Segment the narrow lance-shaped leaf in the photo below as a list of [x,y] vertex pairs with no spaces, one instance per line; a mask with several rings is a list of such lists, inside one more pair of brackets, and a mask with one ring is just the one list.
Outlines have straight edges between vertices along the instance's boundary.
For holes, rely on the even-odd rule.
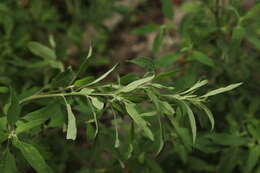
[[115,132],[115,142],[114,147],[117,148],[120,146],[120,143],[118,129],[118,122],[116,116],[116,114],[112,106],[111,105],[111,109],[114,116],[114,120]]
[[159,128],[159,147],[156,153],[156,155],[159,155],[162,150],[164,146],[164,138],[163,140],[164,136],[163,126],[162,125],[160,116],[156,117],[158,118]]
[[60,114],[60,107],[59,103],[54,101],[55,102],[52,102],[45,107],[37,110],[26,115],[21,118],[27,122],[20,122],[16,124],[17,126],[16,131],[15,129],[16,134],[29,131],[31,129],[41,125],[45,122],[52,117],[54,118],[59,112]]
[[98,78],[92,82],[86,85],[87,86],[89,86],[97,83],[105,78],[115,69],[117,65],[114,66],[108,71]]
[[192,54],[192,58],[193,58],[203,64],[213,67],[214,65],[214,61],[208,57],[208,56],[203,53],[199,51],[194,51]]
[[86,70],[88,64],[88,60],[91,56],[93,51],[92,45],[91,47],[90,45],[87,57],[85,58],[83,62],[80,66],[79,69],[74,78],[73,81],[74,82],[77,77]]
[[37,42],[30,42],[28,45],[28,47],[32,53],[34,53],[36,55],[48,60],[55,60],[56,58],[55,52],[51,49],[46,46],[43,45]]
[[158,25],[154,24],[155,23],[151,23],[149,24],[135,28],[130,32],[133,34],[138,35],[142,35],[150,33],[156,31],[158,29]]
[[18,173],[16,165],[14,156],[11,154],[9,150],[7,150],[3,155],[3,156],[0,160],[0,169],[1,173]]
[[137,80],[131,83],[126,86],[125,86],[118,91],[119,92],[129,92],[134,90],[144,84],[151,81],[154,77],[154,75],[141,79]]
[[161,28],[160,31],[156,36],[154,40],[153,45],[152,53],[155,55],[160,49],[162,45],[163,40],[165,36],[165,28]]
[[138,65],[143,68],[147,71],[150,72],[154,72],[155,68],[153,61],[153,59],[144,57],[139,57],[134,59],[133,59],[128,62],[130,62]]
[[207,84],[209,82],[206,80],[202,80],[204,81],[199,81],[195,83],[192,87],[185,91],[180,94],[185,94],[193,91]]
[[13,145],[17,148],[22,152],[22,154],[26,160],[32,167],[37,173],[53,173],[52,169],[49,167],[40,153],[33,145],[19,141],[18,139],[14,139],[13,141]]
[[226,86],[228,87],[224,87],[217,89],[211,91],[202,96],[203,97],[207,97],[211,96],[225,92],[232,90],[236,88],[241,85],[243,84],[241,83],[235,83],[237,84],[233,84]]
[[124,103],[126,108],[127,112],[136,124],[141,128],[142,128],[146,136],[153,141],[154,139],[153,133],[151,131],[147,125],[147,123],[139,114],[135,107],[135,104],[133,103],[128,103],[126,102]]
[[173,19],[173,5],[172,0],[161,0],[162,10],[163,13],[165,17],[166,17],[171,20]]
[[208,107],[203,104],[199,102],[195,102],[195,105],[202,109],[203,111],[204,109],[204,111],[208,117],[209,120],[211,124],[211,128],[213,131],[214,127],[214,123],[215,123],[213,114],[212,113],[208,108],[206,108]]
[[190,123],[192,133],[193,143],[195,143],[197,130],[195,118],[193,113],[189,106],[184,102],[183,103],[185,107],[186,108]]
[[97,136],[99,129],[97,117],[96,113],[92,104],[88,96],[86,96],[87,99],[92,112],[94,117],[94,120],[96,128],[94,138]]
[[244,173],[248,173],[252,172],[253,168],[257,165],[258,162],[259,164],[260,156],[260,146],[255,146],[251,148],[250,147],[249,152],[248,159],[245,165],[244,169]]
[[77,135],[76,119],[72,111],[71,107],[67,102],[66,104],[68,116],[68,123],[67,134],[66,139],[70,139],[75,140]]
[[10,90],[11,94],[10,101],[10,106],[7,113],[7,119],[10,124],[14,125],[19,118],[21,111],[21,106],[19,105],[19,101],[14,90],[11,87]]

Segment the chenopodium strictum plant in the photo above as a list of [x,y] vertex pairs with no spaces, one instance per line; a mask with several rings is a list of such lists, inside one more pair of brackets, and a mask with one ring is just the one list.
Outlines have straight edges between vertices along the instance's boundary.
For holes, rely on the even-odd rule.
[[[164,143],[167,139],[164,137],[168,129],[170,134],[173,132],[182,138],[181,128],[178,120],[180,116],[185,117],[189,125],[192,136],[193,143],[196,143],[197,129],[196,119],[193,112],[193,107],[198,108],[208,119],[213,130],[214,126],[214,118],[211,112],[205,104],[208,98],[217,94],[229,91],[241,85],[241,83],[234,84],[221,88],[213,90],[201,95],[197,95],[196,92],[199,88],[207,84],[207,80],[198,81],[190,88],[184,91],[178,91],[173,87],[164,85],[156,82],[163,74],[157,74],[153,72],[146,73],[143,77],[135,80],[131,79],[127,84],[123,84],[123,78],[119,77],[117,83],[102,84],[101,81],[105,79],[116,67],[116,65],[99,77],[94,80],[90,81],[89,78],[77,79],[80,74],[85,70],[92,53],[91,47],[88,55],[76,73],[70,68],[61,72],[46,86],[38,92],[26,98],[19,100],[14,89],[10,88],[10,102],[5,107],[5,115],[0,118],[0,140],[1,148],[4,148],[1,154],[0,167],[1,172],[17,172],[15,156],[10,150],[13,146],[20,151],[25,159],[37,173],[44,173],[53,172],[37,149],[31,144],[23,141],[23,134],[28,132],[34,128],[39,127],[42,129],[48,128],[45,123],[52,123],[52,119],[59,110],[60,112],[62,101],[67,113],[66,121],[59,125],[65,128],[66,136],[67,140],[77,140],[77,127],[80,122],[77,122],[77,116],[73,113],[72,104],[76,102],[83,101],[89,106],[92,113],[92,118],[84,123],[94,123],[95,130],[94,137],[99,134],[99,119],[101,116],[96,115],[101,112],[110,111],[114,118],[115,140],[114,147],[120,147],[119,130],[119,125],[117,122],[117,116],[121,114],[128,115],[133,127],[135,135],[141,135],[151,141],[159,140],[159,146],[155,154],[158,155],[163,148]],[[28,47],[34,54],[41,57],[54,68],[62,69],[61,63],[55,59],[56,57],[55,52],[49,48],[36,42],[31,42]],[[21,117],[21,111],[24,105],[40,100],[47,100],[52,102],[49,104],[41,104],[41,108],[25,115]],[[159,125],[159,138],[155,138],[152,125],[149,121],[150,117],[155,117]],[[167,122],[171,128],[164,128]]]

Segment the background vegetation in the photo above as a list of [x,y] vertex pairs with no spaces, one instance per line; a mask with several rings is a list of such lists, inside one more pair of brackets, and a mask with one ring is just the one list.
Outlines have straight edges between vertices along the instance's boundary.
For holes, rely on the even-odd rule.
[[[37,171],[41,173],[52,172],[58,173],[69,172],[73,173],[102,172],[175,172],[179,173],[196,172],[228,173],[233,172],[260,172],[260,63],[259,59],[260,41],[260,5],[258,1],[228,0],[192,0],[188,1],[176,0],[66,0],[1,0],[0,5],[0,157],[0,172],[9,173],[15,172],[24,173]],[[244,83],[235,90],[215,97],[209,97],[239,86],[239,81]],[[77,119],[77,136],[73,127],[73,117]],[[214,91],[208,93],[202,86],[206,84]],[[206,103],[216,119],[212,119],[210,111],[204,105],[207,98]],[[219,90],[213,90],[233,83],[238,83]],[[52,98],[35,99],[44,95]],[[196,124],[192,119],[195,114]],[[83,98],[77,95],[88,95]]]

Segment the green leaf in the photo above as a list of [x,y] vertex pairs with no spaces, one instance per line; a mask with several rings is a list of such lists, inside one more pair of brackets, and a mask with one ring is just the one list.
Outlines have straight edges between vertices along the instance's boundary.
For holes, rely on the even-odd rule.
[[17,124],[16,133],[16,134],[20,134],[21,133],[29,130],[42,124],[47,120],[43,117],[43,118],[30,121],[26,123],[21,123]]
[[97,83],[105,78],[115,69],[117,65],[114,66],[108,71],[98,78],[92,82],[84,86],[89,86]]
[[149,58],[141,57],[137,58],[136,58],[129,61],[130,62],[138,65],[142,67],[147,71],[150,72],[154,72],[155,68],[154,66],[153,59]]
[[243,84],[241,83],[235,83],[237,84],[233,84],[226,86],[228,87],[222,87],[218,89],[213,90],[209,92],[202,96],[203,97],[208,97],[219,94],[225,92],[232,90],[236,88],[241,85]]
[[195,118],[193,113],[189,106],[184,102],[183,103],[185,107],[186,108],[190,123],[192,133],[193,143],[195,143],[197,130]]
[[248,19],[254,17],[259,17],[260,9],[260,4],[258,4],[260,3],[256,4],[253,6],[254,7],[250,9],[246,14],[246,15],[243,16],[243,19]]
[[49,119],[52,118],[56,117],[60,112],[60,106],[58,102],[53,102],[51,103],[45,107],[38,110],[32,112],[21,118],[27,121],[25,122],[19,121],[16,123],[17,127],[15,131],[16,131],[16,134],[19,134],[23,132],[27,132],[31,129],[41,125]]
[[75,140],[77,135],[76,119],[72,111],[71,107],[67,102],[66,104],[68,116],[68,121],[67,134],[66,139],[70,139]]
[[162,9],[164,16],[171,20],[173,20],[173,14],[174,16],[173,11],[173,7],[172,0],[161,0]]
[[237,40],[241,40],[241,38],[243,38],[245,34],[245,30],[244,27],[243,27],[239,25],[237,26],[233,29],[232,36],[232,40],[237,41]]
[[160,116],[157,116],[158,121],[159,125],[159,147],[156,153],[156,156],[160,154],[164,146],[164,133],[163,126],[162,125]]
[[0,87],[0,94],[3,93],[7,93],[9,90],[7,87],[1,86]]
[[0,167],[1,173],[16,173],[18,172],[17,169],[14,156],[11,154],[9,150],[8,150],[4,152],[3,156],[0,160]]
[[37,173],[51,173],[53,172],[51,168],[49,167],[40,153],[33,145],[19,141],[18,139],[14,139],[13,141],[13,145],[21,151],[24,157],[27,161]]
[[245,165],[243,173],[244,171],[244,173],[248,173],[252,172],[252,171],[257,164],[258,162],[259,164],[260,156],[260,146],[256,146],[249,148],[249,153],[247,161]]
[[75,74],[71,68],[70,66],[66,71],[60,73],[54,78],[53,79],[51,83],[52,87],[55,88],[64,88],[72,84],[72,82],[75,76]]
[[73,81],[73,83],[75,79],[86,70],[88,63],[88,59],[91,57],[93,49],[92,50],[92,46],[90,46],[89,49],[87,57],[85,58],[83,62],[80,66],[79,69],[74,78]]
[[[0,131],[0,144],[8,139],[8,134],[5,132]],[[1,169],[0,168],[0,170],[1,170]]]
[[136,28],[131,31],[132,34],[139,35],[144,35],[155,31],[159,28],[158,25],[154,24],[155,23],[152,23],[142,26]]
[[77,87],[81,87],[86,85],[93,81],[94,81],[95,78],[93,76],[90,76],[83,78],[75,81],[75,83],[73,85]]
[[192,87],[185,91],[180,94],[183,94],[189,93],[193,91],[194,91],[199,88],[207,84],[209,82],[206,80],[202,80],[204,81],[199,81],[195,83]]
[[167,67],[173,65],[181,56],[181,54],[180,53],[172,52],[174,53],[170,53],[166,55],[158,57],[159,58],[154,59],[154,63],[156,67]]
[[204,109],[204,111],[208,117],[209,120],[211,124],[211,130],[215,129],[214,128],[214,124],[215,120],[214,122],[214,117],[212,113],[208,108],[206,108],[208,107],[203,104],[199,102],[195,102],[195,105],[202,109],[203,111]]
[[207,138],[211,139],[214,144],[226,146],[242,146],[246,144],[247,144],[248,141],[244,138],[239,136],[234,135],[225,133],[211,133],[207,135],[206,134],[206,138]]
[[94,89],[90,88],[83,88],[82,91],[81,89],[79,93],[87,95],[89,95],[94,92]]
[[233,171],[238,163],[239,159],[238,160],[239,156],[239,149],[236,147],[232,147],[234,148],[230,148],[222,155],[221,160],[218,166],[219,167],[217,172],[225,173],[229,173],[233,172]]
[[88,101],[88,103],[90,106],[92,113],[94,117],[94,120],[96,128],[95,133],[95,137],[98,135],[99,129],[98,121],[96,113],[93,106],[92,105],[90,100],[89,97],[86,97]]
[[214,66],[214,64],[213,60],[208,57],[208,56],[203,53],[199,51],[193,51],[192,55],[191,57],[201,63],[212,67]]
[[137,80],[118,90],[118,92],[129,92],[134,90],[144,84],[151,81],[154,77],[154,75],[141,79]]
[[156,36],[153,43],[153,47],[152,52],[154,56],[159,50],[162,45],[163,40],[165,36],[165,28],[161,28],[160,31]]
[[246,39],[258,50],[260,50],[260,39],[259,39],[257,34],[247,33],[246,35]]
[[6,131],[7,129],[7,118],[5,115],[4,117],[0,117],[0,130]]
[[28,45],[28,47],[32,53],[33,53],[38,56],[42,57],[43,59],[50,60],[54,60],[56,59],[56,55],[54,51],[48,47],[41,44],[37,42],[30,42]]
[[99,110],[102,110],[104,106],[104,103],[99,100],[98,98],[94,97],[90,97],[91,100],[93,105]]
[[21,111],[21,106],[19,105],[19,101],[15,92],[11,87],[10,90],[10,95],[11,93],[10,102],[10,106],[7,113],[7,118],[8,122],[12,125],[14,125],[19,118]]
[[142,129],[143,129],[143,130],[145,134],[149,139],[153,141],[154,139],[153,133],[151,131],[147,125],[147,122],[142,118],[138,112],[135,107],[136,106],[135,104],[130,102],[131,103],[124,102],[126,110],[127,110],[127,112],[136,124]]

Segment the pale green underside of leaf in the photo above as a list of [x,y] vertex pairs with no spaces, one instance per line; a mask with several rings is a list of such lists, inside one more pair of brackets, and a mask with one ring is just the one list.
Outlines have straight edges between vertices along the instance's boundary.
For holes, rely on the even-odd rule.
[[193,143],[195,143],[197,131],[196,123],[194,115],[190,107],[184,102],[182,103],[184,104],[187,111],[187,112],[189,119],[192,133]]
[[195,83],[192,87],[185,91],[180,94],[185,94],[193,91],[207,84],[209,82],[206,80],[202,80],[204,81],[199,81]]
[[146,83],[151,81],[154,77],[154,75],[141,79],[137,80],[125,86],[118,91],[119,92],[130,92],[136,89],[142,85]]
[[95,105],[93,106],[99,110],[102,110],[104,106],[104,103],[99,100],[98,98],[94,97],[90,97],[91,100],[93,105]]
[[97,83],[105,78],[115,69],[117,65],[114,66],[108,71],[98,78],[92,82],[86,85],[86,86],[90,86]]
[[136,105],[133,103],[125,103],[127,102],[124,103],[126,108],[127,112],[136,124],[142,129],[143,129],[143,130],[145,134],[149,139],[153,141],[154,139],[153,133],[152,133],[150,129],[147,125],[147,122],[142,118],[138,112],[135,107]]
[[226,87],[219,88],[211,91],[202,96],[203,97],[208,97],[219,94],[225,92],[232,90],[236,88],[241,85],[243,84],[241,83],[235,83],[237,84],[233,84],[229,85]]
[[76,119],[73,113],[70,105],[68,104],[66,104],[68,116],[68,123],[67,132],[66,139],[70,139],[75,140],[77,135]]

